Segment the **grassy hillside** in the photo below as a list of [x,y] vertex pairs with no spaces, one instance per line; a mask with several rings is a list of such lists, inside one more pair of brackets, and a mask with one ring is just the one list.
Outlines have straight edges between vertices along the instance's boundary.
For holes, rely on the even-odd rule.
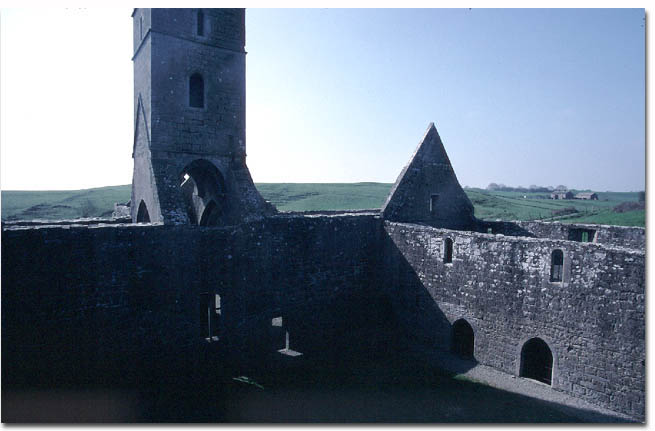
[[51,219],[55,220],[85,217],[100,217],[110,216],[114,207],[114,203],[124,203],[130,200],[131,190],[131,185],[121,185],[81,190],[67,191],[2,191],[1,198],[2,220],[23,219]]
[[[466,192],[475,206],[475,213],[478,218],[490,220],[559,220],[563,222],[611,224],[631,226],[645,226],[645,209],[618,213],[611,210],[622,202],[637,201],[637,193],[600,192],[598,201],[565,200],[561,201],[547,199],[546,193],[495,192],[479,189],[467,189]],[[63,219],[106,216],[111,214],[115,202],[125,203],[130,199],[131,185],[125,185],[73,191],[2,191],[2,220],[29,219]],[[282,211],[361,209],[378,208],[383,205],[392,185],[387,183],[261,183],[256,185],[264,198],[272,202]]]
[[279,210],[289,211],[330,210],[379,208],[383,205],[392,185],[383,183],[258,183],[256,186],[264,198],[272,202]]

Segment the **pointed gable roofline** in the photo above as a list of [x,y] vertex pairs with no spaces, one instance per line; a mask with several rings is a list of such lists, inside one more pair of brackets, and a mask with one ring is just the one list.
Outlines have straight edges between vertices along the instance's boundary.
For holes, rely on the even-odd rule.
[[408,162],[399,175],[382,209],[383,218],[394,221],[423,223],[438,227],[461,229],[470,228],[476,223],[473,214],[473,206],[458,182],[450,161],[434,123],[430,123],[425,134]]

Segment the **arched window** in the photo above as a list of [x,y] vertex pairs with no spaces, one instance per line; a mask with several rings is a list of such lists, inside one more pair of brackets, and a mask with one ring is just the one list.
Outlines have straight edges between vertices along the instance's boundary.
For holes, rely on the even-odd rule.
[[141,201],[138,208],[136,223],[150,223],[150,219],[148,211],[145,203],[142,199]]
[[198,36],[204,36],[204,14],[202,10],[198,10],[197,15],[197,23],[196,32]]
[[453,243],[452,239],[448,238],[447,237],[444,241],[444,249],[443,262],[446,263],[452,263],[453,253]]
[[197,108],[204,108],[204,82],[203,77],[199,73],[195,73],[190,77],[189,82],[189,106]]
[[550,282],[561,282],[563,273],[563,250],[557,249],[552,252],[551,259],[551,267]]
[[452,342],[451,349],[452,353],[464,358],[472,359],[474,356],[474,333],[470,324],[464,319],[459,319],[452,325]]
[[532,338],[525,343],[521,351],[520,377],[526,377],[551,385],[552,379],[553,357],[552,353],[546,342],[539,338]]

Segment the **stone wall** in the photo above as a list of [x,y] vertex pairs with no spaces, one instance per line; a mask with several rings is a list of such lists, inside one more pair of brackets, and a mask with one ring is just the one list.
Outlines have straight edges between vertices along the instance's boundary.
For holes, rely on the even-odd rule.
[[154,31],[172,34],[190,40],[210,45],[236,50],[242,50],[245,43],[245,11],[241,9],[218,8],[214,9],[202,9],[204,21],[203,34],[199,36],[197,29],[198,9],[178,9],[156,8],[151,10]]
[[[644,418],[645,368],[645,252],[600,244],[458,231],[384,221],[375,212],[323,215],[283,214],[236,226],[220,228],[154,225],[40,226],[5,225],[2,234],[2,387],[40,385],[59,387],[67,384],[132,385],[207,372],[209,354],[233,358],[240,367],[256,366],[285,346],[285,333],[289,332],[290,348],[310,357],[338,357],[349,351],[379,352],[406,346],[448,351],[452,340],[452,324],[461,317],[470,323],[475,333],[475,360],[518,376],[522,347],[529,338],[538,337],[546,341],[554,355],[553,388],[637,418]],[[562,282],[550,282],[551,252],[558,248],[564,253]],[[220,316],[213,316],[211,332],[207,327],[207,313],[215,312],[215,294],[220,296]],[[444,239],[453,240],[452,263],[444,263]],[[391,331],[389,322],[401,322],[403,337]]]
[[646,244],[646,239],[645,228],[637,227],[585,224],[566,224],[555,222],[541,222],[519,221],[514,223],[518,226],[532,233],[537,237],[542,238],[573,240],[572,231],[576,230],[586,230],[595,232],[595,235],[589,235],[590,242],[605,244],[609,246],[619,246],[641,250],[645,250]]
[[[272,318],[283,317],[283,330],[290,333],[290,347],[307,355],[325,354],[326,346],[352,347],[352,335],[365,328],[378,312],[375,296],[369,289],[377,285],[380,218],[365,215],[320,217],[280,216],[237,227],[205,228],[136,225],[92,227],[13,227],[2,231],[2,385],[62,386],[69,384],[127,385],[175,376],[191,376],[202,364],[202,355],[210,348],[233,353],[244,366],[284,346],[284,339],[271,328]],[[208,340],[202,324],[208,310],[201,294],[221,295],[220,325],[213,333],[219,340]]]
[[637,227],[585,224],[573,224],[554,222],[522,221],[495,221],[477,220],[476,232],[499,234],[510,236],[518,236],[576,241],[581,242],[581,232],[587,232],[589,242],[640,250],[644,250],[646,246],[646,237],[645,228]]
[[[504,237],[486,234],[437,229],[423,226],[385,222],[386,239],[384,261],[389,272],[385,278],[394,301],[394,308],[410,337],[418,344],[436,349],[449,350],[451,343],[451,323],[463,317],[475,330],[475,360],[518,376],[522,345],[531,337],[540,337],[548,343],[554,358],[552,387],[591,402],[641,418],[645,415],[644,393],[645,377],[645,298],[645,252],[595,244],[558,240]],[[550,255],[555,248],[564,251],[564,276],[562,282],[550,282]],[[453,263],[442,262],[445,237],[453,239]]]

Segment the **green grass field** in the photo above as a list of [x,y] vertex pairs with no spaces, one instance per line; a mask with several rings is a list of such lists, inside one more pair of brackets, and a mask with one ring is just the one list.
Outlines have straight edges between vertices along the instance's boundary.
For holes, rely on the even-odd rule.
[[[475,215],[479,218],[489,220],[557,220],[568,223],[588,223],[633,226],[645,226],[645,209],[618,213],[612,211],[613,207],[623,202],[637,201],[637,193],[627,192],[599,192],[599,201],[566,200],[562,201],[547,199],[548,193],[499,192],[472,188],[465,190],[475,207]],[[33,219],[46,219],[57,220],[84,217],[110,216],[115,202],[124,203],[130,199],[131,185],[124,185],[72,191],[2,191],[2,220]],[[339,210],[381,208],[393,184],[386,183],[258,183],[257,187],[264,198],[272,202],[280,211]],[[578,212],[558,216],[555,212],[572,206]]]

